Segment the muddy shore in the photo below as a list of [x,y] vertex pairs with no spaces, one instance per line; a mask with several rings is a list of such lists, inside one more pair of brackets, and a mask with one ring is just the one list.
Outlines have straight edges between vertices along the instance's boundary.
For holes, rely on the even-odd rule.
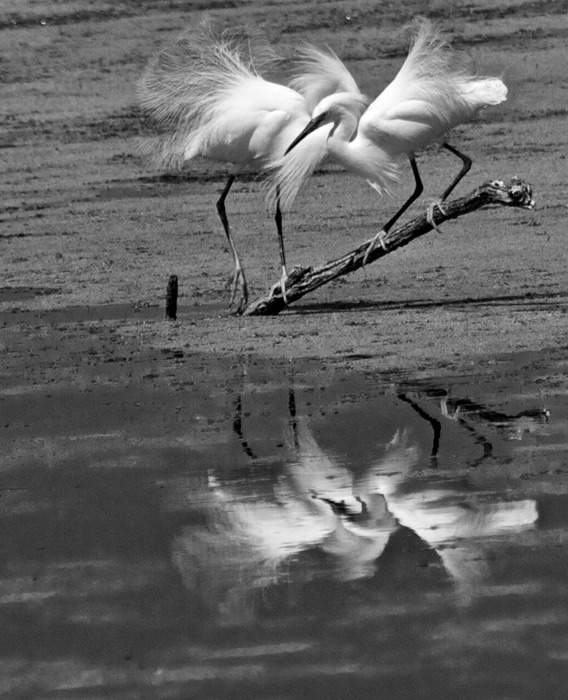
[[[49,3],[24,5],[18,14],[5,8],[2,15],[3,63],[2,211],[1,217],[4,269],[0,303],[11,332],[24,334],[26,344],[41,342],[42,324],[31,312],[70,309],[71,324],[89,320],[89,338],[114,326],[115,336],[140,348],[179,348],[230,355],[248,353],[291,360],[310,356],[341,363],[362,362],[367,369],[418,372],[460,371],[486,354],[557,348],[566,341],[565,184],[564,40],[567,28],[558,3],[510,3],[495,14],[476,6],[472,11],[457,7],[447,16],[441,4],[413,3],[408,15],[429,9],[482,70],[499,67],[510,88],[510,99],[474,124],[458,128],[453,138],[475,160],[462,192],[487,180],[517,175],[532,184],[537,207],[533,212],[488,208],[445,225],[442,234],[430,234],[370,267],[323,289],[276,318],[234,318],[226,308],[231,260],[214,208],[226,176],[222,164],[190,163],[186,174],[171,177],[149,169],[136,150],[138,139],[150,129],[136,108],[135,82],[150,53],[189,19],[175,4],[165,13],[157,3],[134,4],[122,2],[110,14],[77,8],[69,14]],[[244,5],[240,10],[219,9],[222,21],[255,19],[266,27],[284,54],[311,30],[310,38],[329,42],[343,56],[367,92],[378,91],[399,66],[405,46],[391,34],[399,20],[386,9],[352,15],[333,5],[294,4],[294,22],[284,2],[281,14]],[[312,179],[285,224],[290,264],[316,264],[342,253],[369,237],[385,213],[392,210],[407,188],[392,199],[378,197],[353,176],[329,168]],[[279,274],[276,238],[259,182],[247,177],[235,184],[228,207],[254,295],[264,292]],[[445,181],[454,159],[433,149],[422,158],[426,192],[410,213],[419,214]],[[180,311],[178,324],[161,320],[167,278],[174,272],[180,279]],[[107,304],[154,310],[141,321],[137,312],[99,322],[89,308]],[[62,336],[61,365],[73,346]],[[363,26],[365,20],[377,24],[374,32]]]
[[[568,19],[561,1],[488,3],[415,0],[405,3],[287,1],[226,3],[145,2],[25,2],[0,4],[0,243],[2,250],[0,309],[3,564],[0,585],[0,692],[11,698],[65,698],[284,697],[278,679],[285,679],[288,697],[375,697],[378,681],[392,698],[440,696],[498,698],[505,685],[517,697],[564,697],[566,648],[565,602],[567,368],[566,167],[566,44]],[[457,195],[488,181],[519,176],[533,186],[534,211],[489,207],[445,225],[363,270],[323,288],[275,317],[236,317],[227,307],[232,261],[214,206],[227,180],[225,166],[198,159],[180,174],[154,171],[139,154],[138,143],[152,131],[136,105],[135,83],[152,52],[205,9],[228,24],[249,19],[261,24],[285,56],[303,39],[334,47],[368,94],[376,94],[397,72],[405,53],[400,25],[420,12],[436,19],[485,74],[502,74],[510,90],[507,102],[454,132],[453,140],[474,162]],[[422,462],[401,472],[419,499],[439,492],[465,509],[516,502],[525,520],[516,531],[468,550],[464,580],[473,574],[476,603],[456,601],[442,553],[405,527],[395,534],[375,577],[337,582],[320,552],[305,551],[291,564],[290,586],[250,574],[259,610],[244,606],[206,577],[209,570],[240,580],[221,554],[193,551],[221,493],[234,491],[227,513],[243,494],[272,500],[295,458],[288,432],[297,419],[313,429],[332,463],[339,454],[356,475],[398,434],[415,433]],[[290,265],[314,265],[339,256],[371,237],[412,187],[410,171],[393,198],[379,198],[360,180],[329,165],[313,176],[284,223]],[[264,293],[279,277],[278,246],[261,183],[252,175],[236,180],[227,205],[253,297]],[[419,156],[426,191],[408,214],[417,217],[446,184],[455,159],[434,147]],[[163,316],[169,275],[179,276],[178,320]],[[431,427],[443,424],[438,463],[432,462]],[[206,607],[227,604],[234,621],[207,617]],[[204,592],[195,581],[192,556],[203,556]],[[454,414],[440,415],[445,396],[454,400]],[[494,573],[481,581],[479,561]],[[341,611],[328,617],[327,599]]]

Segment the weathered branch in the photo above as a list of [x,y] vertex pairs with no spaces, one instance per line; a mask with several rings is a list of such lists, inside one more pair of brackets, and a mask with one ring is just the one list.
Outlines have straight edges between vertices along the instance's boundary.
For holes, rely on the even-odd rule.
[[[514,177],[508,185],[500,181],[494,181],[483,184],[468,195],[444,203],[442,211],[439,207],[434,208],[433,219],[436,225],[474,211],[484,206],[493,204],[528,209],[533,208],[534,202],[530,185]],[[370,239],[340,258],[315,268],[294,268],[289,275],[286,287],[288,305],[307,294],[337,278],[352,272],[362,267],[365,254],[371,242]],[[432,230],[433,227],[424,214],[388,232],[383,240],[385,247],[377,245],[368,256],[367,265],[379,259]],[[254,301],[245,308],[244,315],[275,315],[287,307],[279,291],[272,295],[268,294]]]

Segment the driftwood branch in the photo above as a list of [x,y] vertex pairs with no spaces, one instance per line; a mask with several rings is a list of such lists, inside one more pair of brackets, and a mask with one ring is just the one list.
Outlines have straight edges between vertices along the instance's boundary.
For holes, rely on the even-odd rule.
[[[459,217],[491,204],[531,209],[535,206],[530,185],[514,177],[509,184],[499,181],[485,183],[466,196],[444,203],[442,211],[439,207],[434,207],[433,220],[436,225]],[[369,240],[340,258],[314,268],[294,268],[290,273],[286,287],[288,305],[307,294],[341,276],[345,275],[363,267],[363,260],[371,241]],[[432,230],[433,227],[424,214],[389,232],[384,237],[384,248],[379,245],[368,255],[367,265],[379,259]],[[254,301],[245,308],[243,315],[275,315],[287,307],[279,291],[271,296],[270,293]]]

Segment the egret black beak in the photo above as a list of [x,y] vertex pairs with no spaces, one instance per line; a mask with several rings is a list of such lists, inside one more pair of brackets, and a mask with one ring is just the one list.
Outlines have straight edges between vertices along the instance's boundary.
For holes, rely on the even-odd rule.
[[286,155],[301,141],[307,136],[325,123],[328,117],[327,113],[324,112],[311,120],[306,126],[303,130],[294,140],[286,150],[285,155]]

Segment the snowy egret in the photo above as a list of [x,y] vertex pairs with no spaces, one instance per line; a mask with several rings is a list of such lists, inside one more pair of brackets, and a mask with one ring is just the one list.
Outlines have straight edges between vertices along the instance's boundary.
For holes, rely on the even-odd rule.
[[[415,152],[438,139],[455,126],[473,118],[485,107],[503,102],[507,95],[507,88],[501,79],[496,77],[477,77],[460,65],[455,52],[430,21],[422,19],[413,23],[414,37],[408,56],[395,78],[369,106],[361,117],[354,137],[345,137],[346,132],[353,131],[352,113],[346,100],[332,103],[323,99],[314,110],[311,121],[289,147],[287,153],[291,153],[306,136],[324,125],[333,124],[322,159],[326,154],[348,169],[362,176],[380,193],[388,190],[393,177],[392,162],[399,162],[404,156],[409,159],[415,182],[415,189],[403,205],[384,225],[367,250],[365,260],[378,241],[385,247],[384,237],[395,222],[422,193],[423,187],[415,156]],[[288,196],[294,196],[303,183],[296,177],[297,169],[286,162],[286,156],[278,165],[272,187]],[[442,146],[462,160],[462,169],[444,191],[438,201],[429,207],[428,217],[434,227],[433,207],[439,207],[471,167],[471,159],[446,142]]]
[[[306,72],[291,80],[290,87],[265,80],[258,71],[267,71],[276,65],[278,57],[261,33],[254,27],[221,31],[207,21],[189,29],[150,61],[139,83],[140,104],[164,130],[164,134],[148,142],[147,148],[159,166],[179,167],[198,155],[233,164],[228,181],[216,205],[235,263],[231,300],[232,305],[238,286],[240,290],[239,313],[246,306],[248,294],[244,271],[233,240],[225,208],[225,200],[236,177],[245,167],[250,166],[259,171],[284,154],[287,147],[309,122],[317,102],[335,91],[349,95],[351,108],[360,116],[367,104],[350,73],[334,53],[313,48],[307,52]],[[318,160],[327,135],[323,129],[302,148],[301,168],[311,171],[313,158]],[[280,287],[285,300],[286,265],[282,231],[282,208],[276,193],[275,220],[279,242],[282,273]],[[314,141],[321,145],[314,149]]]

